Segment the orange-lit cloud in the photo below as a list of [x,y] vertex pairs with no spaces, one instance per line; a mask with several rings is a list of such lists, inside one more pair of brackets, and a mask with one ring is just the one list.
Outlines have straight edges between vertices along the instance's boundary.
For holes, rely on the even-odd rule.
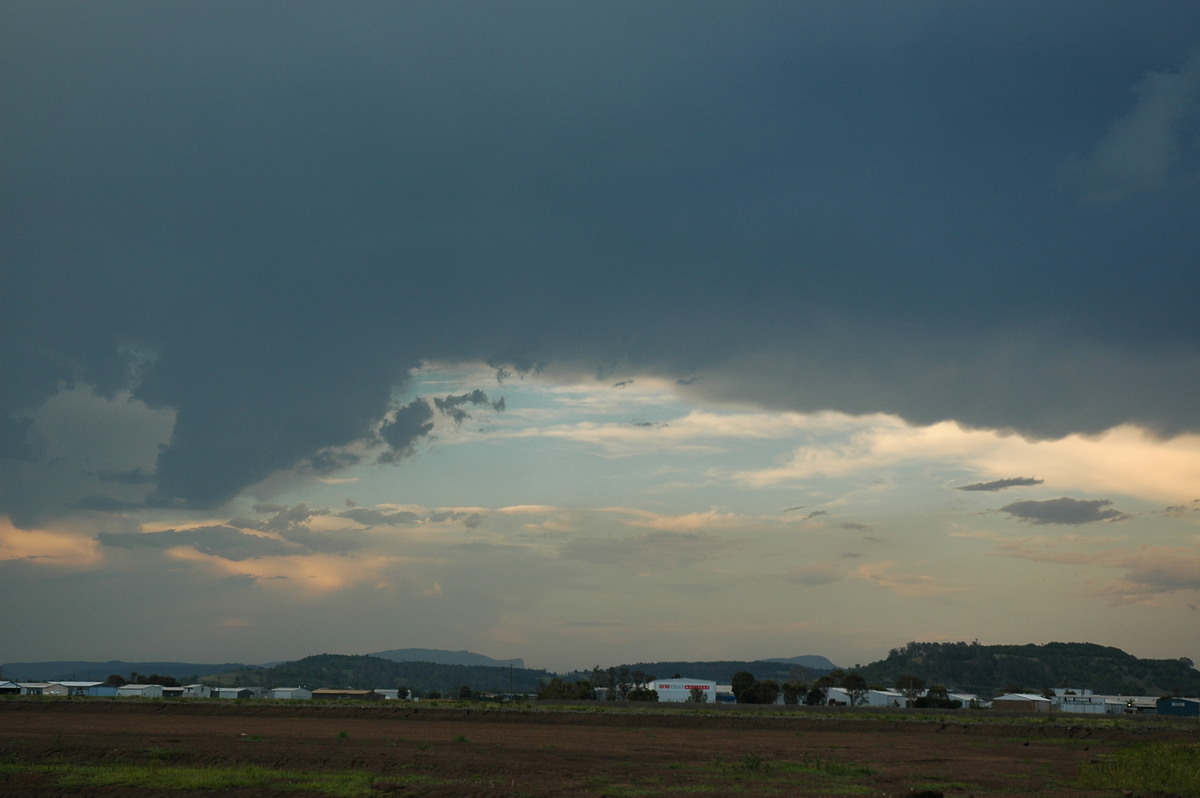
[[365,583],[385,588],[390,582],[387,571],[408,559],[381,555],[345,557],[321,554],[302,556],[265,557],[248,560],[233,561],[199,552],[189,547],[177,547],[167,550],[167,554],[175,559],[195,563],[221,575],[245,577],[264,584],[272,584],[284,589],[291,589],[310,594],[324,594]]
[[0,560],[32,560],[44,565],[76,569],[94,566],[103,559],[100,546],[93,538],[75,533],[67,529],[47,529],[25,530],[14,527],[7,518],[0,517]]

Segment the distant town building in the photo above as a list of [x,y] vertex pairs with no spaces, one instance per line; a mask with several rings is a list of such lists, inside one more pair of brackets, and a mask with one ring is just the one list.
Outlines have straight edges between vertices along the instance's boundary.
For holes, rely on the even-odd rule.
[[159,698],[163,697],[163,686],[155,684],[127,684],[117,688],[116,695],[119,697],[130,697]]
[[[705,703],[715,703],[717,699],[717,685],[715,681],[682,678],[657,680],[649,685],[657,693],[659,702],[687,702],[695,695],[702,697]],[[694,690],[699,692],[693,694]]]
[[1157,705],[1157,714],[1164,715],[1196,717],[1200,715],[1200,699],[1194,698],[1172,697],[1165,697],[1158,700]]
[[1043,696],[1035,694],[1019,693],[1010,693],[993,699],[991,708],[999,710],[1030,712],[1049,712],[1054,704]]
[[383,700],[383,696],[373,690],[341,689],[318,689],[312,691],[312,699],[317,700],[363,700],[367,701],[374,700]]
[[44,689],[43,694],[48,695],[71,696],[84,696],[89,694],[88,690],[103,683],[102,682],[86,681],[60,681],[51,683]]

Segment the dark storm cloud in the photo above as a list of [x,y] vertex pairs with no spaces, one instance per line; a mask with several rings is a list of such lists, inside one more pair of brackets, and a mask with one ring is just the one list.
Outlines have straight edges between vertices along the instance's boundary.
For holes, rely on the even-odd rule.
[[154,479],[153,475],[148,473],[140,467],[119,471],[107,471],[96,473],[97,478],[106,482],[112,482],[123,485],[140,485],[152,483]]
[[[70,3],[47,1],[2,5],[0,226],[0,511],[21,505],[22,524],[65,511],[48,497],[37,507],[5,490],[8,476],[42,456],[30,418],[45,398],[76,384],[175,412],[173,431],[156,458],[149,504],[213,508],[274,473],[299,467],[325,473],[355,461],[348,448],[387,444],[380,462],[400,461],[431,431],[434,410],[424,399],[395,408],[408,371],[429,358],[488,361],[500,377],[545,367],[667,376],[695,395],[788,409],[896,413],[917,423],[945,420],[1048,437],[1135,421],[1163,433],[1200,429],[1200,317],[1197,313],[1200,195],[1187,179],[1197,128],[1190,102],[1200,4],[1059,4],[601,3]],[[1120,159],[1142,143],[1163,155],[1138,163]],[[1064,163],[1081,176],[1063,185]]]
[[469,413],[463,409],[462,405],[487,406],[498,412],[503,411],[505,407],[504,398],[492,401],[483,390],[476,390],[465,394],[434,398],[434,405],[441,413],[450,417],[458,424],[471,417]]
[[416,442],[421,438],[427,436],[433,429],[433,410],[425,400],[418,398],[397,409],[380,428],[379,436],[390,448],[379,457],[380,462],[393,462],[412,453]]
[[384,525],[395,526],[420,523],[421,515],[408,511],[384,512],[374,508],[360,507],[341,512],[338,516],[350,519],[364,526],[375,526]]
[[1050,524],[1076,525],[1102,521],[1112,521],[1126,519],[1126,514],[1111,507],[1112,502],[1108,500],[1079,500],[1063,497],[1055,499],[1040,501],[1028,501],[1014,502],[999,509],[1003,512],[1037,525]]
[[120,512],[138,509],[144,507],[142,503],[123,500],[101,494],[93,494],[74,501],[70,506],[76,509],[100,511],[105,512]]
[[270,515],[266,520],[239,518],[232,519],[228,524],[243,529],[252,529],[263,532],[284,533],[299,529],[306,529],[308,521],[315,517],[329,514],[329,510],[324,508],[309,508],[304,502],[293,506],[265,503],[258,503],[251,508],[257,513]]
[[468,530],[478,527],[483,518],[479,513],[464,511],[437,511],[423,515],[409,511],[383,511],[376,508],[356,507],[337,514],[341,517],[348,518],[364,526],[400,526],[424,523],[441,523],[447,521],[460,521]]
[[993,492],[1012,487],[1029,486],[1042,484],[1044,480],[1033,478],[1019,477],[1015,477],[961,486],[955,489],[965,491],[978,491]]

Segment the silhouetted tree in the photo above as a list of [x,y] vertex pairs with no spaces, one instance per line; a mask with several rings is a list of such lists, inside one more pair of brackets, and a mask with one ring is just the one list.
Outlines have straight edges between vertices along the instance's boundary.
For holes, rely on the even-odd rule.
[[847,674],[842,678],[841,687],[847,693],[851,706],[858,706],[865,702],[869,690],[867,682],[861,675],[852,672]]
[[803,700],[809,690],[808,685],[801,681],[788,681],[783,684],[781,688],[784,696],[784,703],[790,705],[797,705]]
[[742,702],[741,697],[743,691],[757,682],[753,674],[747,671],[739,671],[732,676],[731,683],[731,690],[736,700],[740,703]]
[[738,703],[751,704],[773,704],[777,700],[780,690],[778,683],[773,680],[756,681],[751,685],[744,687],[738,698]]
[[638,687],[629,691],[625,699],[630,701],[655,702],[659,701],[659,697],[657,691],[653,689],[644,687]]
[[912,706],[915,701],[921,694],[925,686],[925,681],[921,677],[911,674],[904,674],[898,678],[895,684],[897,690],[905,695],[907,706]]

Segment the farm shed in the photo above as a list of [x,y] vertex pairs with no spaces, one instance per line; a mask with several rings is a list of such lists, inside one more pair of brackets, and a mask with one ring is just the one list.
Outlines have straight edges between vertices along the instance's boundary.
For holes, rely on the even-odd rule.
[[278,687],[270,690],[268,697],[272,699],[295,700],[308,700],[312,698],[312,692],[304,688],[298,686],[296,687]]
[[197,683],[185,685],[183,689],[183,697],[188,698],[208,698],[212,697],[212,688],[207,685]]
[[9,695],[20,694],[21,690],[20,686],[17,683],[9,681],[0,681],[0,695]]
[[253,699],[265,697],[266,691],[260,687],[221,687],[213,690],[211,697],[225,699]]
[[1029,712],[1050,712],[1052,705],[1052,701],[1040,695],[1021,693],[1011,693],[995,698],[992,702],[992,708],[999,710]]
[[129,684],[118,687],[116,694],[119,697],[130,697],[161,698],[163,695],[163,686],[155,684]]
[[679,678],[658,680],[651,685],[656,692],[660,702],[685,702],[692,698],[692,690],[699,690],[705,703],[716,703],[717,683],[713,681]]
[[318,689],[312,691],[312,698],[322,700],[383,700],[384,697],[372,690],[342,689]]
[[1186,716],[1195,717],[1200,716],[1200,699],[1177,697],[1165,697],[1158,700],[1157,705],[1157,714],[1163,715]]
[[101,682],[87,681],[62,681],[50,683],[42,692],[47,695],[71,696],[73,695],[77,696],[88,695],[90,689],[102,684]]

